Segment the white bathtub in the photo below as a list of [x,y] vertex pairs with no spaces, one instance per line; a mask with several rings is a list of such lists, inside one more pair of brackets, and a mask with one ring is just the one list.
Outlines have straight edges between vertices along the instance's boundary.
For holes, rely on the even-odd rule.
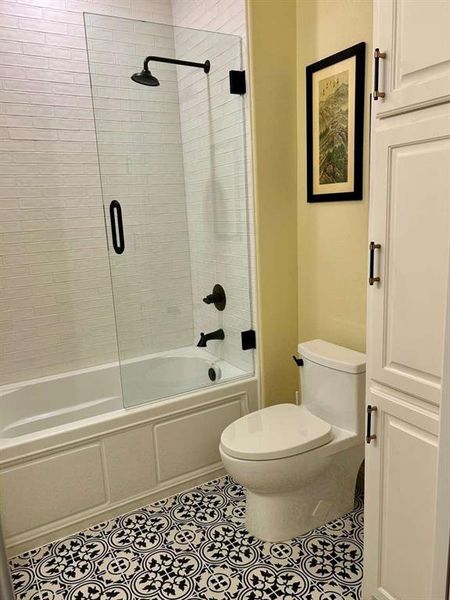
[[[245,372],[209,354],[206,350],[189,347],[124,361],[120,370],[118,363],[114,363],[0,387],[0,439],[15,437],[44,430],[121,409],[147,403],[245,376]],[[219,378],[213,383],[208,374],[211,367],[220,373]]]
[[[215,358],[202,348],[187,348],[126,361],[121,367],[125,404],[141,404],[133,408],[123,408],[120,372],[117,363],[0,387],[0,501],[8,552],[11,556],[191,486],[223,473],[218,448],[221,431],[232,421],[258,407],[257,381],[235,367]],[[212,383],[207,375],[212,365],[221,378]],[[186,388],[196,390],[186,394]],[[172,397],[160,400],[164,394]]]

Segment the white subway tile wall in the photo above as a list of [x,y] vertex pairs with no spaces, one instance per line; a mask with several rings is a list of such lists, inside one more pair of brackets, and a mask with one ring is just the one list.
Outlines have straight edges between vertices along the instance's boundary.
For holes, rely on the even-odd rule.
[[[230,34],[240,37],[227,45],[218,38],[211,49],[218,57],[211,56],[211,74],[219,91],[209,97],[201,94],[193,95],[193,74],[179,71],[180,114],[183,144],[187,207],[189,226],[197,235],[190,235],[191,262],[194,304],[194,330],[201,331],[223,326],[226,336],[225,343],[211,343],[212,350],[230,363],[249,372],[255,367],[253,351],[241,351],[240,332],[256,325],[256,307],[252,299],[252,290],[256,290],[255,250],[249,93],[240,98],[228,95],[228,70],[243,68],[247,74],[247,91],[249,83],[246,0],[172,0],[173,25]],[[223,313],[212,312],[194,300],[217,282],[225,286],[229,305]],[[200,61],[206,52],[195,33],[175,31],[175,42],[177,53],[195,53]]]
[[[244,145],[245,135],[243,101],[242,96],[229,94],[229,71],[241,69],[241,42],[239,37],[219,33],[206,36],[203,31],[175,28],[175,46],[177,54],[199,62],[210,59],[211,69],[207,79],[190,70],[178,68],[181,126],[183,145],[186,201],[190,236],[190,249],[194,302],[194,327],[196,331],[209,331],[222,327],[225,332],[225,342],[210,343],[211,349],[220,357],[245,370],[252,370],[252,353],[242,351],[240,333],[251,326],[247,220],[247,200]],[[198,300],[211,291],[215,283],[221,283],[227,294],[226,311],[220,312]]]
[[[245,0],[159,0],[0,0],[0,166],[1,174],[0,233],[0,384],[104,363],[117,358],[116,334],[107,250],[82,12],[168,23],[224,31],[245,36]],[[129,256],[121,265],[112,262],[119,333],[126,357],[191,344],[200,331],[214,325],[209,311],[200,302],[215,274],[229,290],[230,310],[219,323],[230,329],[224,357],[238,366],[251,368],[250,356],[238,348],[237,338],[249,306],[248,264],[245,225],[245,181],[237,196],[215,205],[216,215],[205,222],[205,229],[214,224],[224,245],[213,248],[214,261],[206,261],[208,277],[201,278],[203,237],[187,230],[205,216],[200,207],[210,193],[205,185],[194,198],[196,187],[203,183],[192,170],[192,183],[186,171],[194,166],[181,145],[189,141],[191,153],[196,151],[195,141],[189,138],[191,125],[182,119],[189,114],[189,99],[181,96],[190,83],[172,67],[157,69],[162,82],[160,98],[149,101],[148,89],[128,82],[128,70],[140,64],[137,48],[144,56],[148,42],[147,25],[109,19],[121,25],[114,28],[91,23],[96,109],[105,197],[117,196],[124,208]],[[218,186],[230,169],[238,180],[244,176],[236,167],[236,155],[223,156],[215,149]],[[213,127],[216,145],[237,138],[231,124],[227,133]],[[158,52],[174,50],[174,38],[160,35]],[[114,46],[114,67],[112,72],[110,47]],[[178,111],[178,87],[180,91],[181,120]],[[141,291],[148,291],[143,303]],[[174,302],[174,289],[180,298]]]

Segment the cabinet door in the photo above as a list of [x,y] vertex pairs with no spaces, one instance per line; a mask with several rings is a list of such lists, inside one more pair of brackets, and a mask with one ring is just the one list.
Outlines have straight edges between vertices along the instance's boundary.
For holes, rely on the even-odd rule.
[[374,275],[381,280],[368,288],[368,378],[402,391],[432,404],[440,403],[444,328],[447,288],[449,245],[450,165],[450,113],[448,104],[380,121],[375,125],[372,140],[370,239],[381,245],[381,249],[375,251]]
[[438,415],[413,406],[403,397],[399,397],[391,391],[375,387],[369,388],[368,402],[379,409],[373,415],[373,430],[377,437],[366,448],[366,462],[364,567],[365,573],[364,600],[430,600],[431,596],[433,546],[435,514]]
[[386,53],[386,59],[380,59],[380,70],[379,89],[387,95],[373,104],[377,117],[384,117],[450,100],[450,3],[446,0],[376,0],[374,7],[374,47]]

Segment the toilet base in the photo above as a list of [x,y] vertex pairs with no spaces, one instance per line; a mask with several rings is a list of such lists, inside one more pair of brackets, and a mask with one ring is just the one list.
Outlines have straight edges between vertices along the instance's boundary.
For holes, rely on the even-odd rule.
[[259,539],[270,542],[280,542],[289,540],[312,530],[338,518],[342,517],[353,509],[354,502],[357,467],[352,469],[340,468],[342,461],[342,454],[340,461],[332,459],[325,469],[317,479],[310,481],[299,489],[275,493],[256,493],[247,489],[246,510],[246,523],[248,531]]

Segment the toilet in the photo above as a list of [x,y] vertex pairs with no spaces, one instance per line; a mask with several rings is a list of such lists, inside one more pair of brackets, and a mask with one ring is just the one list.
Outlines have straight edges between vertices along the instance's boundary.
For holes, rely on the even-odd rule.
[[344,515],[353,508],[357,474],[364,458],[365,355],[361,353],[320,340],[312,340],[299,345],[298,349],[303,361],[301,369],[301,405],[289,404],[277,404],[243,416],[228,426],[221,435],[220,452],[224,467],[234,480],[246,488],[246,521],[249,532],[262,540],[276,542],[289,540]]

